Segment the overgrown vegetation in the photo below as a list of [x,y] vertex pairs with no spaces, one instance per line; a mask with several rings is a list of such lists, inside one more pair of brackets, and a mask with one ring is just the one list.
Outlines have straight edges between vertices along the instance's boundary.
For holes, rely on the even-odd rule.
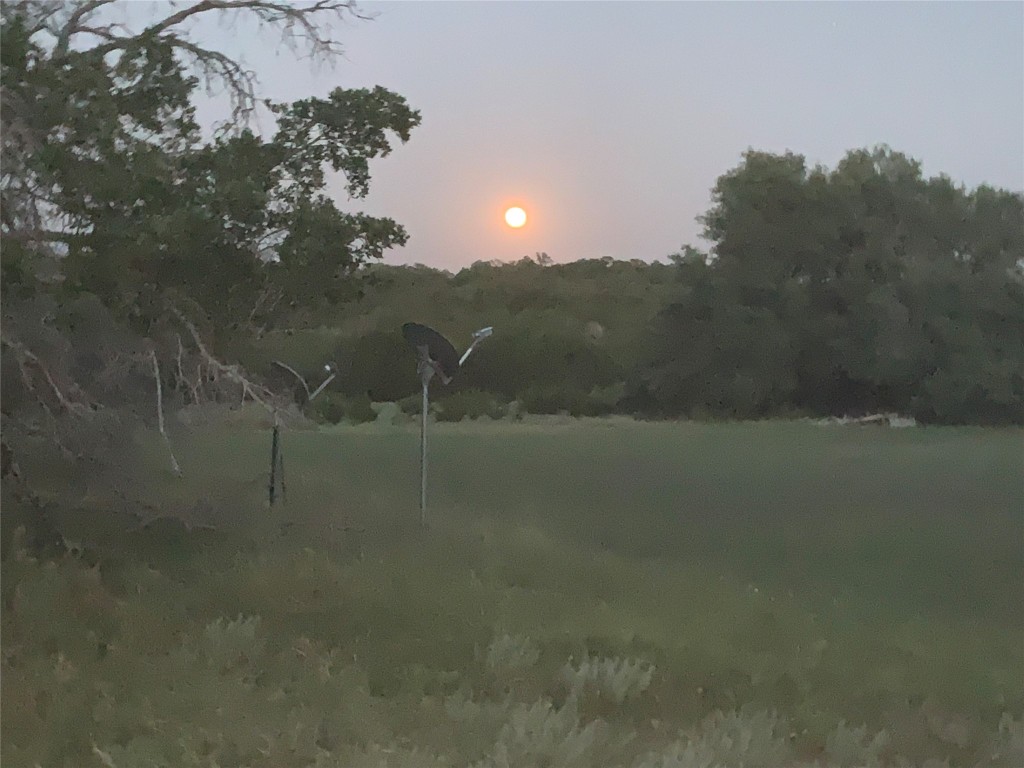
[[[14,765],[306,765],[797,766],[1018,766],[1021,759],[1021,571],[1018,431],[822,427],[812,424],[693,425],[528,418],[518,423],[439,424],[434,431],[431,529],[419,530],[416,427],[374,425],[287,433],[288,502],[270,511],[265,507],[268,431],[234,424],[176,433],[185,480],[153,468],[143,496],[179,513],[185,524],[144,512],[116,519],[107,498],[49,517],[59,537],[49,556],[35,555],[22,534],[6,534],[3,568],[3,763]],[[57,483],[44,502],[70,491]],[[18,505],[6,496],[5,523]],[[146,456],[160,459],[155,439]]]
[[1021,194],[982,186],[969,191],[945,176],[924,178],[919,163],[886,148],[850,152],[834,170],[807,167],[803,157],[750,152],[715,184],[713,207],[703,216],[710,252],[686,247],[669,264],[596,260],[554,265],[542,255],[510,264],[477,263],[454,274],[422,267],[372,267],[361,299],[318,319],[324,328],[277,333],[255,342],[247,360],[259,369],[284,346],[310,369],[333,354],[351,360],[351,375],[337,385],[349,396],[365,394],[376,400],[396,400],[416,392],[416,376],[403,361],[398,330],[403,318],[416,317],[464,340],[475,327],[494,324],[499,330],[456,383],[451,397],[462,402],[461,390],[480,391],[532,413],[608,414],[739,419],[803,415],[834,416],[897,412],[927,423],[1024,424],[1024,199]]
[[[358,13],[353,3],[335,0],[306,4],[260,0],[193,3],[178,9],[146,5],[134,25],[110,15],[109,2],[3,2],[0,41],[2,72],[2,211],[3,439],[17,453],[26,440],[45,433],[55,445],[54,462],[69,458],[116,464],[103,448],[154,411],[158,381],[168,409],[226,399],[262,402],[269,411],[292,399],[286,389],[255,378],[224,355],[231,338],[251,338],[271,322],[296,315],[297,308],[319,311],[355,294],[351,277],[359,266],[406,240],[405,231],[394,220],[341,211],[325,193],[327,171],[341,174],[353,199],[368,193],[370,160],[390,153],[393,141],[405,142],[421,119],[402,97],[383,88],[334,90],[326,97],[275,103],[259,100],[255,75],[222,51],[203,47],[192,38],[194,20],[221,13],[249,16],[287,45],[327,62],[341,50],[330,25]],[[207,138],[195,120],[194,93],[204,85],[232,100],[233,118]],[[249,129],[256,110],[268,110],[271,128],[264,137]]]

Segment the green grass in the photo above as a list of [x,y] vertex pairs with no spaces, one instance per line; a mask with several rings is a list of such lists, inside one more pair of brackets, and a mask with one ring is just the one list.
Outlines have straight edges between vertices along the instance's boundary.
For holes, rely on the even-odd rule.
[[[418,433],[415,427],[360,426],[284,433],[287,504],[265,509],[269,432],[235,426],[175,437],[186,479],[170,478],[155,447],[152,478],[137,493],[188,511],[193,523],[214,523],[219,530],[178,533],[165,524],[122,535],[110,521],[104,534],[93,509],[64,514],[59,523],[69,538],[89,543],[85,559],[65,558],[50,566],[11,557],[4,565],[4,764],[151,765],[500,765],[707,766],[738,761],[728,744],[748,743],[747,765],[922,763],[931,757],[958,765],[1015,765],[1024,759],[1024,613],[1024,498],[1020,430],[821,427],[808,423],[686,424],[552,420],[431,425],[430,530],[418,528]],[[591,657],[642,661],[655,667],[647,688],[616,699],[597,683],[573,692],[565,666]],[[507,634],[526,649],[507,669],[487,647]],[[259,622],[225,627],[218,619],[259,616]],[[147,764],[139,755],[149,748],[163,756]]]

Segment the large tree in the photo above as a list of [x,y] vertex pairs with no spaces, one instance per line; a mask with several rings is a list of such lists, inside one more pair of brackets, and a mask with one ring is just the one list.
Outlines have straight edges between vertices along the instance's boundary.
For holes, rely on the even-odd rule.
[[[296,3],[283,0],[219,0],[134,6],[155,15],[134,27],[115,19],[113,0],[2,2],[0,116],[0,231],[2,270],[5,441],[16,440],[21,426],[31,433],[72,420],[74,425],[63,432],[65,443],[103,410],[131,402],[132,385],[148,377],[151,413],[154,374],[179,403],[224,393],[264,400],[269,394],[221,356],[227,335],[257,332],[285,313],[345,299],[353,270],[406,240],[405,230],[394,221],[341,210],[325,192],[328,173],[342,173],[351,199],[368,194],[370,160],[390,153],[394,140],[406,141],[421,117],[401,96],[382,88],[331,91],[327,98],[306,98],[288,104],[260,101],[257,76],[223,51],[203,46],[192,33],[194,21],[219,14],[254,16],[268,36],[324,62],[341,52],[330,25],[361,13],[353,3],[336,0]],[[201,86],[220,93],[232,104],[232,118],[207,139],[197,122],[193,97]],[[272,128],[265,136],[251,129],[255,111],[265,110]]]
[[946,177],[925,178],[919,163],[885,147],[849,152],[834,170],[808,167],[800,155],[747,152],[741,165],[720,178],[713,191],[713,206],[703,218],[710,254],[688,251],[679,257],[679,294],[659,319],[644,386],[666,413],[702,411],[746,417],[770,415],[785,410],[832,414],[893,410],[943,422],[1024,422],[1024,197],[985,186],[969,191]]

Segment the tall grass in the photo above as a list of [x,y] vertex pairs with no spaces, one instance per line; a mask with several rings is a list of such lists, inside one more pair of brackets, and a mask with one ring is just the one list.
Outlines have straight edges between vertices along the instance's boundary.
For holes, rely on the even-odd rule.
[[1020,432],[932,429],[895,432],[795,424],[688,425],[548,421],[522,424],[436,425],[432,434],[431,529],[417,528],[416,432],[401,428],[363,427],[284,435],[288,504],[267,511],[262,473],[270,438],[264,431],[214,430],[178,438],[187,481],[155,477],[149,492],[215,516],[220,530],[186,533],[169,523],[104,535],[94,509],[58,521],[70,537],[83,542],[84,554],[37,562],[16,542],[3,568],[3,762],[12,765],[468,765],[721,766],[925,764],[1016,766],[1024,764],[1021,549]]

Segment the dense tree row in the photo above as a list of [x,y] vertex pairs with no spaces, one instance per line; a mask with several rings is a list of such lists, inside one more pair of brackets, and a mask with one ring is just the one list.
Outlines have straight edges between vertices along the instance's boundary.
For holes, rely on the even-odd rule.
[[[269,335],[249,350],[249,361],[265,368],[270,353],[295,356],[311,371],[327,357],[350,361],[338,387],[357,413],[370,414],[368,400],[395,400],[415,394],[417,383],[397,328],[409,318],[431,323],[459,340],[483,324],[499,328],[448,393],[452,406],[444,415],[445,393],[438,393],[441,417],[500,412],[500,404],[516,400],[529,412],[591,414],[615,412],[664,417],[757,418],[798,415],[857,415],[885,411],[911,415],[926,423],[1024,423],[1024,200],[1020,194],[983,186],[969,191],[946,177],[925,178],[918,163],[884,147],[850,152],[834,169],[808,168],[802,156],[747,152],[741,164],[717,180],[711,209],[702,217],[709,253],[687,247],[671,258],[672,264],[594,260],[554,265],[543,255],[509,264],[479,262],[454,274],[422,267],[372,267],[362,271],[362,297],[319,316],[304,314],[306,324],[332,329]],[[336,405],[327,414],[339,418],[347,409]]]
[[[747,418],[898,411],[940,423],[1024,423],[1024,201],[1020,193],[984,187],[968,190],[945,177],[925,178],[918,163],[885,148],[850,152],[834,170],[808,167],[802,156],[750,152],[714,186],[713,205],[703,218],[708,253],[688,247],[665,263],[596,259],[556,265],[543,255],[508,265],[481,261],[454,274],[423,267],[388,267],[373,263],[407,238],[399,223],[340,210],[325,193],[326,172],[342,173],[355,199],[369,189],[369,162],[408,137],[421,118],[402,97],[384,89],[344,90],[292,103],[258,102],[253,74],[219,51],[203,48],[188,36],[187,22],[200,14],[225,11],[251,14],[320,57],[337,51],[324,21],[353,11],[349,3],[330,0],[304,5],[265,0],[189,4],[134,31],[103,16],[108,2],[4,2],[2,35],[2,196],[3,408],[5,439],[63,430],[65,446],[96,443],[86,427],[125,405],[152,415],[155,377],[169,408],[217,398],[270,400],[295,384],[270,365],[277,358],[312,376],[330,359],[344,371],[319,405],[325,418],[367,416],[371,400],[402,400],[416,393],[415,372],[397,329],[408,319],[430,323],[464,344],[473,328],[492,324],[498,330],[439,402],[445,416],[501,412],[514,400],[527,411]],[[207,139],[198,128],[192,99],[197,87],[213,84],[232,96],[236,118]],[[249,131],[245,118],[266,109],[273,127],[266,136]]]
[[[596,260],[554,265],[544,255],[510,264],[479,263],[453,274],[421,267],[375,267],[365,270],[363,297],[311,322],[331,327],[301,335],[310,368],[326,355],[350,360],[349,373],[337,386],[349,398],[375,399],[392,400],[415,394],[417,383],[397,329],[408,318],[426,321],[463,340],[480,324],[499,328],[450,391],[453,415],[497,412],[496,404],[516,400],[529,412],[589,414],[616,412],[665,417],[758,418],[798,415],[857,415],[890,410],[928,423],[1024,423],[1024,200],[1021,195],[984,186],[969,191],[946,177],[924,178],[918,163],[885,148],[850,152],[834,170],[807,167],[802,156],[748,152],[739,166],[721,177],[713,190],[713,206],[703,218],[709,253],[686,247],[669,264]],[[278,354],[298,351],[286,342]]]
[[887,149],[849,152],[834,171],[807,168],[802,156],[748,152],[739,167],[718,179],[711,209],[703,218],[706,238],[714,244],[708,256],[689,250],[677,257],[680,291],[656,322],[651,355],[636,392],[663,414],[704,412],[759,418],[793,410],[818,414],[900,411],[931,422],[1007,423],[1024,421],[1024,196],[984,186],[968,191],[946,177],[924,178],[918,163]]

